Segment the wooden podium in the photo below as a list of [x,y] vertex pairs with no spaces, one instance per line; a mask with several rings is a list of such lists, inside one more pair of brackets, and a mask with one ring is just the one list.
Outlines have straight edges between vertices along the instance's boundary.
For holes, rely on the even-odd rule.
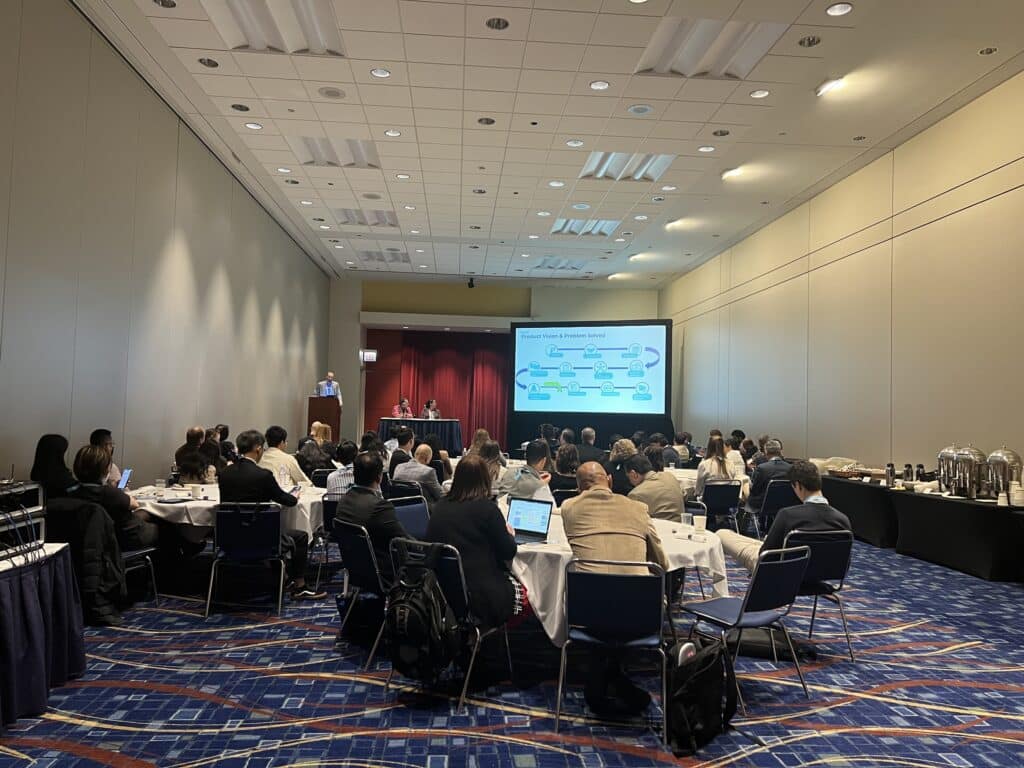
[[307,435],[313,422],[317,421],[330,425],[332,432],[332,441],[337,442],[340,438],[340,429],[341,407],[336,396],[310,396],[308,400],[307,417]]

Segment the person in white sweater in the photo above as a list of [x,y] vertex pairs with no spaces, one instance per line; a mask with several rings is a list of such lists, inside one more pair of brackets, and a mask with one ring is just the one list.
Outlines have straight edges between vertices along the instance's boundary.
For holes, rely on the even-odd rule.
[[749,484],[743,481],[746,477],[741,468],[737,469],[736,465],[727,461],[726,446],[722,437],[717,436],[710,438],[706,451],[706,457],[698,464],[695,492],[698,497],[702,495],[706,484],[716,482],[741,481],[741,498],[744,498],[749,491]]

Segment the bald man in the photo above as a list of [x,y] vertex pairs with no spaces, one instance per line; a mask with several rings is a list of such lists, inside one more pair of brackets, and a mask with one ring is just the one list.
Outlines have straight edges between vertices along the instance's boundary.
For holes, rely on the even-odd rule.
[[444,492],[438,480],[436,472],[430,465],[433,455],[431,447],[425,443],[421,443],[415,450],[413,454],[413,460],[396,465],[392,479],[397,482],[418,482],[426,499],[432,503],[440,500]]
[[197,425],[189,428],[186,432],[186,442],[175,451],[175,464],[180,463],[180,459],[185,453],[198,451],[201,444],[203,443],[205,435],[205,429],[202,425]]

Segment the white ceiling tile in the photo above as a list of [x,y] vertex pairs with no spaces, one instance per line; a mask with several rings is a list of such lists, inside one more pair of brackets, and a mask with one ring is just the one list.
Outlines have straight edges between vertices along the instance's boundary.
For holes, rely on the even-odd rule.
[[458,159],[461,155],[462,130],[450,128],[433,128],[426,127],[418,129],[421,141],[420,148],[423,158],[429,158]]
[[707,122],[721,106],[711,102],[689,101],[674,101],[664,113],[664,119],[681,122]]
[[664,121],[656,124],[652,129],[650,133],[650,137],[655,138],[692,138],[696,136],[704,126],[704,122],[672,122]]
[[526,44],[522,41],[466,38],[465,63],[467,67],[478,66],[506,67],[520,69],[523,65],[523,57]]
[[422,109],[418,108],[414,110],[416,126],[443,128],[452,128],[457,129],[463,126],[465,120],[463,111],[453,110]]
[[298,75],[292,63],[292,57],[283,54],[248,52],[236,51],[232,54],[239,68],[248,76],[258,77],[296,79]]
[[465,88],[469,90],[492,91],[500,91],[505,92],[517,90],[520,76],[519,70],[507,68],[473,67],[465,70]]
[[749,78],[753,80],[761,80],[772,82],[803,84],[810,86],[815,86],[826,78],[830,73],[827,64],[821,59],[805,57],[780,56],[768,54],[750,73]]
[[354,82],[352,67],[349,60],[338,57],[318,56],[291,56],[294,67],[300,77],[305,80],[315,80],[327,82],[338,82],[349,83]]
[[604,131],[606,135],[617,136],[643,137],[648,135],[652,127],[647,121],[620,117],[616,117],[608,120]]
[[754,125],[771,118],[775,111],[772,107],[764,106],[725,104],[716,111],[712,120],[717,123],[728,123]]
[[659,22],[659,18],[636,15],[601,13],[597,18],[590,40],[590,45],[630,46],[644,48],[649,42]]
[[396,0],[333,0],[336,18],[342,30],[356,30],[390,32],[400,31],[401,25]]
[[345,31],[342,35],[348,57],[354,59],[403,60],[405,56],[402,34],[396,33]]
[[405,53],[408,61],[417,62],[460,65],[464,63],[465,57],[465,40],[461,37],[450,37],[427,35],[404,35]]
[[[467,37],[481,37],[502,40],[525,40],[529,29],[530,19],[530,11],[526,8],[521,9],[508,7],[511,3],[495,3],[490,6],[467,6],[466,11],[466,24],[465,33]],[[489,18],[504,18],[510,23],[506,28],[499,30],[488,28],[486,23]]]
[[149,21],[168,45],[173,47],[194,49],[198,48],[225,51],[227,46],[212,23],[205,21],[189,19],[152,17]]
[[786,23],[793,23],[807,6],[807,0],[743,0],[733,14],[734,19],[740,21],[774,21]]
[[514,101],[514,111],[520,112],[561,114],[569,97],[561,95],[526,93],[520,92]]
[[366,105],[381,106],[412,107],[412,100],[409,87],[403,86],[376,85],[360,84],[358,88],[359,101]]
[[253,89],[247,78],[239,76],[212,75],[196,74],[194,79],[208,96],[215,96],[249,98],[256,98],[257,94]]
[[596,72],[623,75],[628,75],[633,73],[643,51],[643,48],[632,48],[628,47],[592,44],[587,46],[581,65],[582,69]]
[[536,41],[562,43],[574,43],[583,44],[587,43],[596,20],[596,14],[576,12],[567,12],[544,10],[534,10],[530,23],[529,40]]
[[366,118],[363,107],[357,104],[352,104],[320,102],[315,104],[315,108],[321,120],[327,122],[342,122],[346,123],[355,122],[364,122]]
[[597,96],[572,96],[566,101],[565,114],[577,116],[609,117],[617,104],[617,98]]
[[724,103],[740,84],[735,81],[693,78],[689,79],[679,78],[683,83],[682,87],[677,95],[679,99],[695,101],[710,101]]
[[459,66],[419,63],[408,64],[410,83],[415,86],[450,88],[463,88],[463,67]]
[[[193,74],[243,75],[244,74],[235,62],[231,55],[221,50],[182,48],[175,48],[173,51],[188,71]],[[219,65],[213,69],[199,63],[199,59],[211,59]]]
[[262,100],[262,104],[269,115],[274,118],[287,120],[294,119],[316,121],[319,117],[312,104],[307,101]]
[[461,110],[463,106],[463,91],[456,89],[428,88],[416,87],[411,89],[412,105],[419,109],[444,109]]
[[262,78],[252,77],[247,80],[256,95],[261,98],[284,100],[303,100],[308,99],[308,93],[302,81],[292,79]]
[[459,4],[439,2],[411,2],[404,0],[400,4],[403,31],[408,34],[463,37],[465,32],[465,7]]
[[514,106],[514,102],[508,93],[496,91],[481,91],[465,90],[464,95],[464,103],[463,108],[467,111],[483,113],[510,111]]
[[585,46],[579,45],[563,45],[555,43],[531,42],[527,43],[522,65],[525,68],[548,70],[578,71],[585,51]]
[[575,76],[573,72],[561,72],[546,70],[528,70],[521,71],[519,81],[519,90],[532,93],[568,94],[572,87]]
[[370,123],[383,124],[399,124],[414,123],[413,109],[409,108],[380,106],[366,106],[362,108],[365,113],[366,118]]
[[658,16],[662,16],[667,13],[671,4],[671,0],[649,0],[640,5],[629,0],[603,0],[600,10],[605,13]]

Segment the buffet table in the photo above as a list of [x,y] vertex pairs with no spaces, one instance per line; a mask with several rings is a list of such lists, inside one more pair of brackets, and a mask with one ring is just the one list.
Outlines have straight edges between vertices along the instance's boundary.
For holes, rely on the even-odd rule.
[[443,419],[431,420],[415,418],[398,418],[387,417],[379,419],[377,433],[382,441],[387,441],[391,426],[406,426],[413,430],[418,438],[422,439],[427,434],[436,434],[450,457],[461,456],[464,446],[460,421],[456,419]]
[[825,475],[822,478],[822,492],[832,506],[847,515],[850,520],[855,537],[878,547],[891,548],[896,546],[898,534],[898,521],[890,498],[892,494],[888,488],[883,485]]
[[46,710],[49,689],[61,685],[85,672],[86,663],[83,634],[82,608],[68,545],[52,543],[33,555],[0,561],[0,732],[21,717],[38,715]]

